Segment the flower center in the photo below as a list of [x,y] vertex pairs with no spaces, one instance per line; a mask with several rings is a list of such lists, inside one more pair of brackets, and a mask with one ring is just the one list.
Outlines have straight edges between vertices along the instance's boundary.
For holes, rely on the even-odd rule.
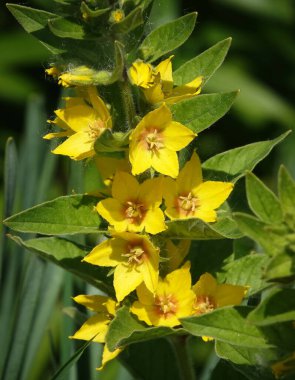
[[122,255],[122,256],[127,258],[128,260],[128,264],[133,265],[138,265],[142,263],[144,259],[145,253],[145,252],[142,247],[143,246],[128,246],[128,252],[123,254]]
[[188,216],[190,214],[194,213],[196,209],[199,205],[199,201],[197,197],[194,197],[192,193],[190,192],[188,195],[184,196],[179,196],[177,199],[178,207],[184,214]]
[[177,308],[177,302],[173,296],[174,295],[169,294],[167,295],[157,295],[155,298],[155,303],[156,311],[158,314],[166,319],[176,314]]
[[104,122],[100,119],[96,120],[92,121],[94,122],[89,123],[87,133],[90,139],[93,140],[94,140],[100,136],[102,132],[105,128],[105,126]]
[[152,129],[147,133],[145,137],[145,141],[147,145],[147,149],[155,153],[156,152],[162,148],[164,147],[163,140],[163,139],[159,132],[155,127],[154,129]]
[[131,202],[133,201],[129,201],[126,203],[125,216],[127,220],[128,218],[130,222],[133,223],[139,224],[142,220],[144,218],[145,212],[144,205],[139,203]]
[[197,296],[195,300],[194,305],[193,307],[195,311],[194,312],[195,315],[199,315],[207,313],[213,311],[216,307],[216,305],[212,297],[208,296]]

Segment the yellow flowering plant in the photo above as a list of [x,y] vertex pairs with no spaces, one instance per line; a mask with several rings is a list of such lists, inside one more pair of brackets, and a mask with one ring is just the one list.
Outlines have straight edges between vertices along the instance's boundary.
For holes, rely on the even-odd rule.
[[[187,41],[194,28],[197,14],[192,12],[149,32],[146,26],[153,0],[95,1],[56,0],[56,14],[13,3],[7,6],[26,31],[35,35],[54,54],[46,72],[63,90],[63,106],[55,111],[44,139],[54,140],[52,153],[72,159],[72,170],[82,170],[91,169],[91,193],[65,195],[10,216],[5,221],[6,226],[17,232],[38,234],[27,241],[22,236],[11,236],[16,243],[59,265],[84,280],[74,287],[83,294],[73,297],[79,308],[84,307],[91,313],[77,330],[71,333],[70,338],[104,345],[102,359],[97,369],[102,370],[106,363],[117,357],[139,378],[149,380],[148,375],[137,375],[139,353],[155,368],[163,368],[163,356],[174,369],[175,379],[194,380],[196,375],[187,348],[187,338],[192,336],[214,341],[217,356],[232,363],[242,373],[247,374],[247,368],[259,368],[261,380],[267,380],[271,367],[277,378],[286,371],[277,363],[290,364],[280,360],[291,355],[291,342],[294,332],[290,325],[295,316],[292,301],[288,307],[278,300],[295,299],[291,281],[294,277],[295,183],[284,167],[279,174],[279,199],[250,171],[287,135],[222,152],[203,161],[198,136],[223,116],[231,107],[238,92],[215,94],[201,93],[201,89],[222,63],[227,53],[231,39],[225,39],[172,71],[172,58],[177,61],[177,48]],[[82,347],[61,370],[72,365],[87,347]],[[245,214],[246,197],[253,215]],[[167,340],[175,347],[173,352],[164,344]],[[284,331],[284,337],[278,342],[278,331]],[[95,287],[95,295],[85,293],[94,291],[85,282]],[[205,344],[201,339],[195,338],[199,345]]]

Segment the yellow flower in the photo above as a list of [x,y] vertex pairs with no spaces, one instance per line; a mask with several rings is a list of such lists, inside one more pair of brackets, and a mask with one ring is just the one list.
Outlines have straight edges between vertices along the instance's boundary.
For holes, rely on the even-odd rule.
[[199,218],[206,222],[215,222],[217,218],[215,209],[217,208],[227,199],[233,188],[233,183],[225,182],[210,181],[202,182],[202,174],[200,161],[196,153],[193,153],[191,160],[186,163],[176,180],[167,177],[164,184],[163,193],[166,205],[165,214],[172,220],[176,219]]
[[171,240],[167,239],[166,241],[165,250],[164,252],[166,257],[170,260],[167,261],[167,267],[169,272],[170,272],[178,268],[184,260],[188,253],[191,245],[191,240],[186,240],[188,239],[181,240],[176,244]]
[[183,267],[172,272],[163,279],[159,279],[158,286],[154,294],[149,291],[144,284],[140,285],[137,289],[137,295],[139,300],[134,302],[130,309],[133,314],[137,315],[138,318],[149,325],[174,327],[180,325],[179,318],[182,318],[191,315],[194,297],[194,293],[191,289],[191,283],[190,266],[188,261]]
[[283,376],[295,373],[295,352],[294,352],[284,359],[274,363],[274,364],[271,365],[271,368],[273,373],[277,379]]
[[234,305],[239,305],[247,292],[248,287],[235,285],[225,284],[218,284],[215,278],[209,273],[204,273],[192,288],[195,294],[195,297],[193,309],[193,315],[200,315],[212,311],[217,308],[225,306]]
[[89,87],[87,93],[92,105],[88,105],[83,98],[70,98],[66,103],[66,107],[55,111],[57,118],[52,122],[65,130],[62,132],[48,134],[43,138],[48,139],[56,137],[61,137],[65,136],[69,137],[55,149],[51,153],[65,155],[71,157],[72,159],[79,160],[96,155],[95,154],[94,147],[94,142],[102,133],[106,128],[112,128],[112,121],[108,110],[102,99],[98,95],[95,87]]
[[114,177],[116,171],[121,171],[130,172],[131,170],[130,164],[128,159],[126,158],[119,158],[100,155],[95,158],[95,163],[104,183],[108,188],[112,185]]
[[134,290],[143,282],[150,291],[154,292],[157,286],[159,270],[159,249],[155,247],[146,235],[139,235],[134,233],[124,232],[118,233],[114,232],[112,238],[103,242],[94,248],[83,260],[94,265],[103,266],[116,267],[114,271],[114,284],[117,300],[121,301]]
[[112,225],[116,231],[121,232],[127,231],[132,232],[140,232],[144,230],[148,233],[157,234],[165,230],[166,228],[164,215],[160,207],[162,200],[162,178],[149,179],[141,184],[131,175],[125,172],[117,172],[115,175],[112,188],[112,194],[113,198],[108,198],[99,202],[96,207],[98,213]]
[[[73,336],[70,336],[70,338],[75,339],[79,339],[88,341],[93,338],[93,342],[104,343],[109,324],[115,315],[117,305],[115,301],[105,296],[95,295],[80,295],[75,297],[74,296],[74,301],[84,306],[90,310],[96,313],[96,314],[89,318]],[[99,370],[102,369],[105,364],[109,361],[116,357],[122,350],[122,348],[119,348],[112,352],[110,352],[105,343],[102,358],[102,364],[100,368],[96,368]]]
[[182,86],[174,87],[173,81],[171,60],[174,56],[170,56],[169,58],[161,62],[154,68],[151,65],[138,60],[134,62],[129,70],[129,75],[131,83],[143,88],[144,95],[149,103],[153,104],[165,101],[170,104],[172,104],[184,99],[190,98],[199,94],[201,90],[202,78],[201,76],[196,77],[194,80]]
[[63,85],[61,86],[67,87],[81,85],[88,86],[92,84],[93,82],[93,78],[96,74],[95,70],[92,69],[86,66],[80,66],[76,67],[71,70],[65,72],[58,76],[58,84]]
[[[201,315],[212,311],[220,307],[232,305],[239,305],[247,292],[248,287],[226,284],[218,284],[215,278],[209,273],[204,273],[197,282],[192,288],[195,294],[195,297],[192,314],[197,315]],[[213,338],[208,336],[202,336],[202,338],[205,342],[213,340]]]
[[61,72],[60,69],[55,66],[51,66],[51,67],[45,70],[46,74],[51,76],[55,79],[57,79]]
[[158,108],[150,112],[143,118],[130,135],[130,150],[129,157],[132,167],[132,174],[137,175],[152,167],[160,173],[170,176],[174,178],[178,176],[179,168],[178,158],[176,152],[188,145],[192,141],[196,135],[189,129],[178,122],[172,120],[171,110],[164,104]]

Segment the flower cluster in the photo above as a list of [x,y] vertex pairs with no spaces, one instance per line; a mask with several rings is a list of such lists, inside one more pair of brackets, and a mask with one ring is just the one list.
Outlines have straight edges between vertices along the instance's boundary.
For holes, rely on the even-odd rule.
[[[214,223],[217,219],[216,209],[225,202],[234,187],[231,182],[203,181],[200,159],[195,151],[180,170],[178,152],[186,147],[196,138],[196,134],[188,127],[175,120],[168,105],[199,94],[202,82],[201,76],[181,88],[173,85],[171,57],[154,66],[138,60],[128,69],[129,84],[140,88],[146,101],[146,107],[152,107],[146,114],[136,116],[139,121],[135,127],[129,129],[129,144],[124,148],[123,157],[96,154],[96,142],[108,131],[112,133],[112,105],[106,105],[94,86],[77,88],[77,96],[65,99],[65,107],[55,111],[56,118],[50,123],[63,130],[47,134],[44,138],[65,137],[64,141],[53,150],[54,154],[66,155],[75,160],[94,159],[106,186],[103,198],[96,204],[96,211],[108,223],[108,238],[93,248],[82,260],[93,265],[112,268],[113,282],[116,300],[103,296],[80,295],[73,300],[85,306],[94,313],[71,338],[104,343],[109,323],[116,316],[116,311],[133,291],[137,298],[130,306],[130,312],[149,326],[161,326],[176,327],[181,324],[180,318],[206,313],[223,306],[240,304],[246,291],[246,287],[219,283],[208,273],[203,274],[193,286],[189,261],[184,262],[191,245],[189,240],[177,242],[167,239],[165,233],[172,221],[197,218],[207,223]],[[122,349],[110,352],[105,344],[103,364],[117,355]],[[59,80],[63,83],[65,76],[64,72]]]

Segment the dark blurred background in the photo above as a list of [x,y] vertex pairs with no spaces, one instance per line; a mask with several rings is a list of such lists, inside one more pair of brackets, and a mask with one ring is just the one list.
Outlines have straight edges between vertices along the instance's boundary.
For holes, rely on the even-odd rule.
[[[167,0],[155,0],[151,21],[154,26],[192,11],[198,11],[197,25],[193,34],[184,46],[180,48],[173,62],[175,68],[184,62],[205,50],[220,40],[232,36],[233,42],[226,61],[205,87],[203,92],[227,91],[237,89],[241,89],[241,94],[230,112],[212,128],[199,137],[199,151],[203,160],[220,151],[256,141],[272,138],[286,130],[294,128],[295,114],[293,106],[295,85],[295,28],[294,24],[295,14],[294,0],[197,0],[193,1]],[[47,115],[51,115],[56,105],[60,89],[54,82],[45,77],[44,70],[50,60],[50,53],[35,39],[23,31],[2,2],[0,16],[0,90],[1,112],[0,125],[1,143],[1,158],[0,167],[2,168],[4,146],[7,136],[14,136],[20,146],[27,101],[32,94],[39,93],[44,95]],[[275,172],[282,161],[294,173],[294,138],[293,134],[258,167],[258,174],[271,184]],[[49,10],[55,7],[54,1],[31,0],[22,4]],[[48,130],[45,124],[40,131],[35,131],[41,136]]]

